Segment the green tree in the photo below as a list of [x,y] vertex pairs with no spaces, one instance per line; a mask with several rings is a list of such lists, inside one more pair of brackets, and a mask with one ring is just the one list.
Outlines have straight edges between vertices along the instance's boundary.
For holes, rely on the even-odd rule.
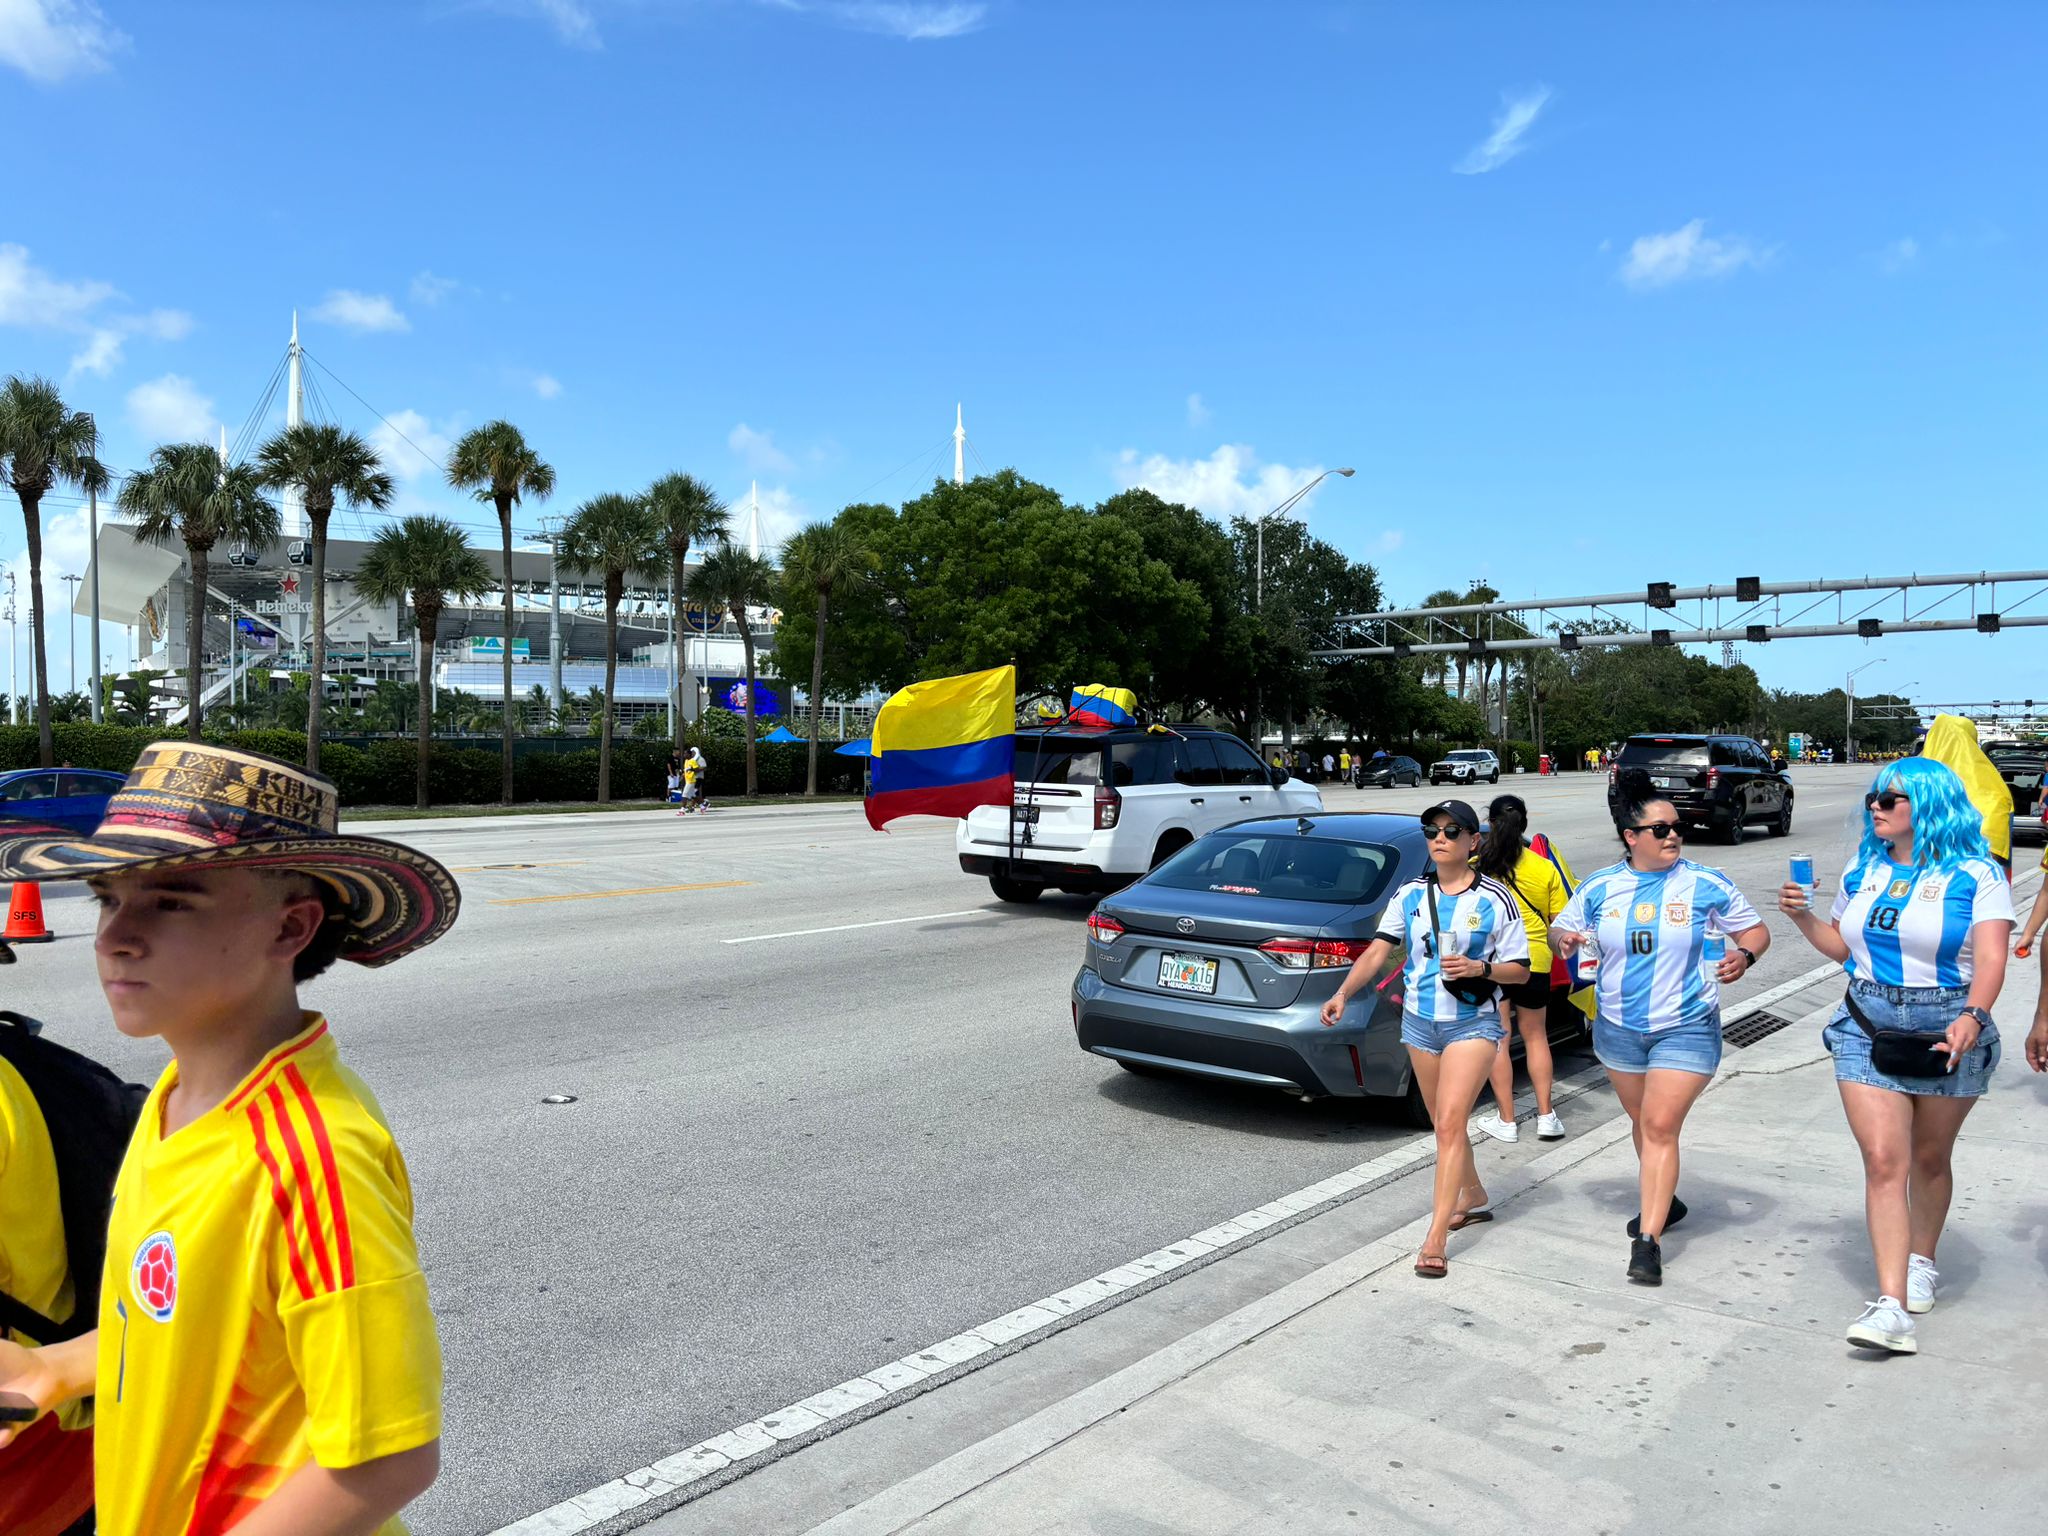
[[783,552],[783,574],[793,596],[815,597],[816,620],[810,690],[810,718],[808,734],[806,796],[817,795],[818,756],[824,691],[824,669],[829,605],[835,591],[847,589],[871,578],[881,560],[850,524],[834,521],[814,523],[788,539]]
[[598,788],[598,803],[609,803],[613,727],[616,714],[617,615],[627,575],[661,576],[667,568],[667,553],[651,507],[645,497],[608,493],[585,502],[570,516],[561,534],[562,559],[567,565],[601,575],[605,612],[605,674]]
[[240,544],[267,545],[279,536],[279,517],[276,507],[263,497],[257,470],[249,464],[229,464],[210,444],[166,444],[153,451],[148,468],[127,477],[117,498],[120,510],[134,520],[133,534],[137,539],[162,546],[182,543],[189,558],[191,577],[187,679],[187,737],[194,742],[201,740],[205,613],[208,597],[210,551],[223,539]]
[[53,383],[43,378],[12,375],[0,390],[0,471],[17,496],[23,516],[29,572],[32,665],[41,767],[55,766],[49,698],[42,574],[42,538],[39,503],[53,487],[65,483],[82,491],[103,492],[109,484],[108,472],[96,457],[98,442],[94,417],[68,408]]
[[416,712],[417,728],[416,809],[428,806],[428,773],[432,739],[431,691],[433,659],[439,619],[448,599],[471,599],[490,589],[494,577],[486,561],[471,548],[463,531],[449,520],[418,514],[381,528],[359,561],[354,581],[357,591],[374,604],[410,601],[418,630],[420,658]]
[[779,582],[773,567],[763,558],[737,548],[728,540],[722,540],[690,576],[688,594],[694,602],[728,612],[737,626],[743,646],[745,673],[745,766],[746,794],[753,797],[758,789],[755,731],[756,652],[747,609],[771,602]]
[[[376,451],[358,434],[329,423],[306,423],[284,429],[262,445],[256,457],[257,476],[266,487],[280,491],[294,485],[302,488],[311,546],[312,595],[310,671],[315,678],[325,676],[326,556],[330,521],[339,496],[357,510],[385,511],[395,493],[392,477],[384,471]],[[307,769],[319,771],[324,687],[308,687],[305,720]]]
[[501,697],[503,704],[501,803],[511,804],[513,793],[512,674],[515,626],[512,572],[512,508],[527,499],[543,500],[554,493],[556,473],[527,443],[516,427],[503,419],[491,421],[463,435],[451,450],[445,474],[451,487],[472,490],[477,500],[494,506],[501,531],[504,642]]
[[[686,562],[690,551],[729,537],[729,510],[706,483],[687,473],[670,473],[655,481],[646,495],[669,560],[670,588],[673,602],[680,604],[687,590]],[[673,707],[673,745],[678,755],[682,753],[685,722],[680,707]],[[678,613],[675,638],[680,645],[684,627]],[[675,674],[682,676],[679,662]]]

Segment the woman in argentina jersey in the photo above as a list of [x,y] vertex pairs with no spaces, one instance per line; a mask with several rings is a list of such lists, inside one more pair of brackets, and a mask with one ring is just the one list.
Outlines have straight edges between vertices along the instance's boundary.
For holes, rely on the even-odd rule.
[[1627,1278],[1641,1284],[1661,1284],[1661,1235],[1687,1213],[1677,1194],[1680,1131],[1687,1115],[1719,1064],[1722,1050],[1719,985],[1739,979],[1769,947],[1769,932],[1752,906],[1724,873],[1682,857],[1683,825],[1672,802],[1658,797],[1647,775],[1634,769],[1622,776],[1618,827],[1626,852],[1624,861],[1588,875],[1554,922],[1552,936],[1558,953],[1597,963],[1594,1049],[1632,1123],[1640,1168],[1640,1207],[1628,1230],[1632,1246]]
[[[1469,1118],[1504,1032],[1497,1008],[1498,987],[1516,987],[1528,979],[1529,941],[1515,898],[1505,886],[1481,876],[1470,866],[1480,833],[1477,814],[1468,803],[1448,799],[1421,814],[1430,866],[1392,893],[1379,919],[1379,931],[1320,1012],[1324,1028],[1340,1024],[1351,997],[1370,988],[1391,957],[1405,949],[1401,1037],[1436,1132],[1436,1168],[1432,1219],[1414,1266],[1417,1276],[1433,1279],[1446,1277],[1448,1233],[1493,1218],[1474,1163],[1468,1135]],[[1481,1001],[1468,1001],[1447,988],[1444,983],[1495,984]]]
[[[1788,883],[1780,890],[1780,907],[1820,954],[1842,963],[1850,978],[1848,992],[1822,1036],[1833,1056],[1839,1091],[1865,1166],[1867,1218],[1880,1295],[1848,1329],[1849,1341],[1897,1353],[1917,1352],[1912,1315],[1933,1309],[1938,1281],[1935,1256],[1953,1191],[1952,1148],[1965,1118],[1988,1085],[2001,1053],[1990,1010],[2002,986],[2014,909],[2009,885],[1983,838],[1982,819],[1953,770],[1929,759],[1911,758],[1881,768],[1865,797],[1864,835],[1823,923],[1814,913],[1805,888]],[[1870,1028],[1921,1033],[1946,1070],[1929,1077],[1893,1077],[1873,1067],[1871,1036],[1852,1014],[1851,1003]]]

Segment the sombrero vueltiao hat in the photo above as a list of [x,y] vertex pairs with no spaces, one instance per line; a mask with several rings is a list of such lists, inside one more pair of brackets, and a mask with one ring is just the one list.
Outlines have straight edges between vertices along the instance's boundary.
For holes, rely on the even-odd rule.
[[47,881],[78,880],[118,871],[227,866],[301,872],[326,885],[337,896],[336,915],[347,930],[338,957],[367,966],[383,965],[433,941],[452,925],[460,909],[459,887],[443,865],[421,852],[385,839],[338,835],[338,791],[330,781],[305,769],[261,755],[209,744],[158,742],[145,748],[122,789],[111,798],[99,827],[86,839],[43,833],[21,836],[0,824],[0,880]]

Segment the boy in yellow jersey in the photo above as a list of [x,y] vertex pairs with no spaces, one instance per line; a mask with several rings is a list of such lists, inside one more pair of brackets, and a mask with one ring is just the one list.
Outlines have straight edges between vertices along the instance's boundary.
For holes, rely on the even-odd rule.
[[412,1195],[401,1155],[368,1088],[343,1064],[324,1018],[300,1011],[296,990],[337,958],[379,966],[434,940],[455,920],[460,897],[445,868],[416,851],[378,839],[337,836],[334,786],[300,769],[251,754],[183,742],[148,747],[95,833],[84,841],[16,840],[0,845],[0,879],[89,879],[100,906],[97,965],[116,1025],[128,1036],[161,1036],[175,1057],[147,1101],[115,1187],[97,1333],[37,1350],[0,1342],[0,1387],[46,1410],[95,1394],[98,1519],[101,1536],[382,1536],[438,1473],[441,1377],[438,1341],[412,1235]]

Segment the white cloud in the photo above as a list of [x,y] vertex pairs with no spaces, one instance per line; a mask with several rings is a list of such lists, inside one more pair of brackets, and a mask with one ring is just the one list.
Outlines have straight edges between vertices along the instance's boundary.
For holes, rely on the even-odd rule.
[[[72,691],[66,672],[73,649],[65,625],[72,614],[73,590],[60,579],[67,573],[84,574],[89,546],[87,508],[66,509],[45,502],[41,510],[43,600],[49,677],[53,694]],[[28,694],[33,663],[28,557],[25,547],[13,555],[1,569],[12,571],[17,580],[18,644],[20,692]],[[76,652],[80,678],[89,678],[90,656],[86,625],[79,619]],[[100,516],[103,522],[109,519],[111,495],[101,499]]]
[[44,83],[57,83],[74,75],[98,72],[110,67],[112,56],[127,49],[130,39],[110,24],[93,0],[0,0],[0,62]]
[[112,285],[95,280],[73,281],[58,279],[34,265],[28,250],[20,245],[0,244],[0,324],[45,329],[82,329],[91,313],[117,292]]
[[447,431],[438,427],[416,410],[403,409],[378,422],[369,435],[370,443],[380,456],[387,471],[402,483],[425,479],[441,481],[448,455],[453,445],[452,425]]
[[784,11],[816,15],[853,29],[875,33],[907,41],[944,40],[980,30],[986,23],[989,7],[985,0],[756,0],[757,4]]
[[603,46],[591,0],[484,0],[492,9],[536,18],[546,23],[563,44],[576,48],[596,51]]
[[1901,272],[1917,264],[1920,254],[1918,241],[1910,237],[1904,237],[1889,244],[1879,253],[1878,262],[1883,271],[1894,274]]
[[[1253,518],[1266,513],[1324,471],[1322,466],[1293,466],[1261,462],[1250,446],[1225,444],[1205,459],[1175,460],[1162,455],[1141,456],[1136,450],[1124,449],[1112,470],[1121,489],[1146,488],[1168,501],[1192,506],[1222,521],[1234,516]],[[1312,492],[1292,509],[1299,515],[1318,492]]]
[[1744,267],[1762,267],[1772,255],[1744,237],[1715,238],[1704,234],[1704,219],[1694,219],[1676,230],[1639,237],[1633,241],[1619,271],[1622,281],[1637,289],[1661,288],[1684,280],[1725,277]]
[[560,396],[563,387],[559,380],[547,373],[537,373],[531,377],[530,384],[535,394],[543,400],[553,400]]
[[72,357],[67,372],[67,383],[86,373],[105,378],[122,359],[124,341],[133,334],[166,341],[180,340],[190,333],[193,323],[191,315],[175,310],[155,310],[143,315],[117,316],[108,324],[96,326],[79,352]]
[[1397,551],[1405,544],[1405,532],[1398,529],[1387,529],[1380,534],[1377,541],[1377,547],[1381,553],[1392,553]]
[[414,302],[425,307],[438,305],[461,288],[462,284],[457,280],[437,275],[427,270],[423,270],[411,280],[409,291]]
[[743,422],[735,426],[729,435],[728,444],[733,454],[752,471],[764,474],[790,474],[795,468],[793,461],[774,444],[771,432],[755,430]]
[[1200,393],[1192,393],[1187,396],[1186,406],[1187,422],[1190,427],[1198,429],[1208,425],[1212,418],[1212,411],[1206,405]]
[[122,352],[123,336],[117,329],[103,327],[92,330],[85,345],[71,358],[67,372],[67,382],[85,374],[105,377],[119,360]]
[[411,330],[409,322],[387,295],[362,293],[351,290],[333,290],[312,313],[313,317],[345,328],[363,332],[403,332]]
[[216,423],[213,399],[202,395],[190,379],[174,373],[141,384],[129,392],[126,402],[129,419],[139,433],[158,442],[206,441]]
[[1538,85],[1520,93],[1504,93],[1500,111],[1487,138],[1476,145],[1453,167],[1454,173],[1471,175],[1487,173],[1505,164],[1524,151],[1523,136],[1535,122],[1552,94],[1548,86]]

